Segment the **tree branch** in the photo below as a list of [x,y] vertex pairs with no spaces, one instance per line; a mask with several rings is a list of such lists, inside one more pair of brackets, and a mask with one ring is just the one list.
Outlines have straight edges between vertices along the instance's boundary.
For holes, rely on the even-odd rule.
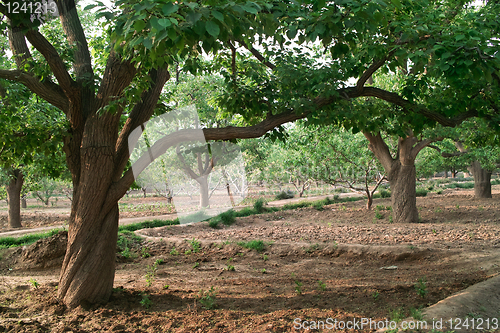
[[390,55],[388,55],[388,56],[378,60],[373,63],[362,75],[357,82],[356,87],[359,92],[361,92],[362,91],[367,80],[372,76],[374,72],[380,68],[387,60]]
[[437,137],[439,138],[435,138],[431,139],[431,138],[423,140],[417,143],[411,150],[411,158],[414,159],[415,159],[419,152],[424,148],[430,144],[437,141],[441,141],[444,140],[444,137]]
[[238,40],[239,43],[252,53],[259,61],[272,70],[274,70],[276,66],[270,62],[266,60],[262,54],[252,46],[248,46],[245,42],[241,41]]
[[70,76],[65,67],[65,65],[56,50],[50,42],[42,35],[38,31],[30,30],[26,33],[26,37],[31,44],[42,54],[49,65],[52,71],[60,86],[67,96],[72,95],[71,88],[73,81]]

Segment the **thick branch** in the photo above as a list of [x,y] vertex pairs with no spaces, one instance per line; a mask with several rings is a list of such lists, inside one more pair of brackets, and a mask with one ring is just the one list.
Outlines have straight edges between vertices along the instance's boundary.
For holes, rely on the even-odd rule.
[[423,140],[417,143],[411,150],[411,155],[412,159],[415,159],[418,154],[421,150],[427,146],[429,146],[431,143],[444,140],[444,138],[442,137],[437,137],[439,138],[435,138],[431,139],[431,138]]
[[60,86],[65,92],[67,96],[71,96],[71,88],[73,81],[68,73],[62,60],[56,50],[50,42],[42,35],[38,31],[30,30],[26,33],[26,37],[31,44],[42,54],[49,65]]
[[374,62],[362,75],[357,82],[356,87],[359,92],[361,92],[362,91],[367,80],[386,62],[387,58],[387,57],[382,58],[384,59],[380,59]]
[[381,135],[380,132],[375,135],[367,132],[363,132],[364,136],[368,139],[369,143],[369,148],[375,155],[382,165],[386,173],[388,173],[391,171],[394,160],[391,155],[388,147]]
[[49,81],[43,82],[39,81],[39,79],[23,71],[17,70],[0,70],[0,78],[19,82],[23,84],[34,93],[36,94],[48,102],[66,113],[69,107],[69,101],[65,94],[59,86]]
[[442,151],[442,149],[437,146],[430,144],[426,146],[435,150],[439,153],[440,153],[442,157],[448,158],[451,157],[455,157],[463,155],[469,152],[467,151],[462,151],[451,153],[447,153]]

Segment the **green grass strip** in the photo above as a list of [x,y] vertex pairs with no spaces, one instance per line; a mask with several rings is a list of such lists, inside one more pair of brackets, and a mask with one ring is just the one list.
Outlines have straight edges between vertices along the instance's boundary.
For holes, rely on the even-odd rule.
[[48,238],[54,236],[64,229],[54,229],[43,233],[39,233],[29,234],[19,237],[4,237],[0,238],[0,249],[22,246],[28,245],[34,243],[38,240],[44,238]]
[[124,225],[119,226],[119,232],[126,231],[131,231],[131,232],[142,229],[161,227],[171,225],[176,225],[180,224],[178,219],[170,220],[162,220],[156,219],[154,220],[144,221],[142,222]]

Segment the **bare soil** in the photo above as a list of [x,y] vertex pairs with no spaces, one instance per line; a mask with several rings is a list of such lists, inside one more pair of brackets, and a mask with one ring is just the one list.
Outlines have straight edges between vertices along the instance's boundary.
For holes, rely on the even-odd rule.
[[[106,305],[67,310],[56,299],[58,272],[57,252],[42,249],[60,247],[58,239],[36,245],[36,257],[32,248],[3,251],[0,263],[0,332],[280,332],[295,332],[298,322],[324,321],[328,318],[342,322],[369,318],[375,321],[408,317],[411,311],[415,313],[473,285],[496,276],[500,271],[500,194],[494,189],[494,199],[473,199],[471,191],[452,191],[417,199],[421,220],[418,224],[395,224],[390,222],[389,199],[377,199],[374,203],[380,210],[366,211],[363,201],[328,205],[321,211],[311,208],[263,214],[237,219],[235,224],[212,230],[207,223],[140,230],[136,233],[145,238],[138,256],[132,259],[117,255],[115,286],[111,301]],[[482,306],[492,296],[486,292],[475,296],[476,307],[464,312],[468,316],[500,315],[500,302],[490,302],[487,309]],[[266,246],[262,252],[242,247],[240,241],[262,240]],[[365,328],[357,330],[335,328],[335,332],[370,332],[376,329]],[[200,242],[199,251],[193,244],[193,239]],[[154,265],[160,258],[161,262],[153,271]]]

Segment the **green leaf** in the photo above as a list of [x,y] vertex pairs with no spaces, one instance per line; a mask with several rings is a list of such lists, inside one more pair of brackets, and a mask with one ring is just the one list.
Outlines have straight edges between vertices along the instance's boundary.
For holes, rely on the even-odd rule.
[[151,39],[147,38],[149,39],[144,39],[143,44],[149,51],[151,49],[153,44],[152,43]]
[[166,18],[163,18],[158,20],[159,25],[160,25],[165,28],[169,27],[170,25],[171,27],[171,22],[170,20]]
[[174,5],[173,3],[169,2],[162,7],[162,11],[165,15],[169,15],[177,11],[179,7],[178,5]]
[[255,14],[254,15],[258,14],[258,10],[255,8],[249,5],[245,5],[241,7],[243,10],[251,14]]
[[212,21],[208,21],[206,24],[206,29],[209,34],[215,38],[217,38],[220,32],[220,30],[219,25]]
[[221,22],[224,22],[224,18],[223,14],[216,10],[214,10],[213,9],[212,14],[214,17],[215,18]]
[[186,15],[186,21],[192,25],[194,25],[201,17],[202,15],[203,14],[192,11]]
[[139,20],[134,23],[134,29],[139,32],[143,30],[146,26],[146,24],[143,20]]
[[391,3],[397,8],[401,10],[402,9],[402,5],[400,0],[391,0]]

